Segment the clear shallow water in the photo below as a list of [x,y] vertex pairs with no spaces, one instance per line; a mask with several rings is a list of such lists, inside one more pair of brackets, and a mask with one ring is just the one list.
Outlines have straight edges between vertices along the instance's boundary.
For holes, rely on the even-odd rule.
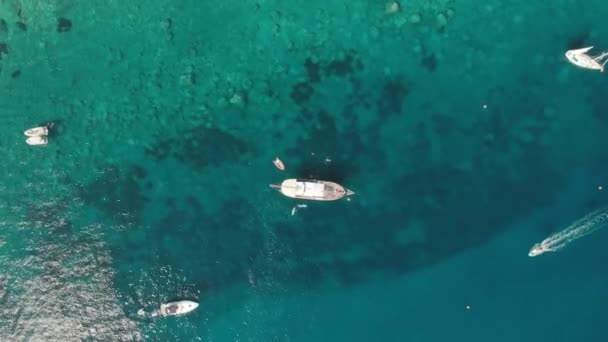
[[[430,341],[461,337],[486,342],[490,328],[509,321],[514,328],[493,339],[506,341],[569,336],[594,340],[599,309],[605,302],[605,271],[596,266],[602,243],[580,240],[589,247],[538,260],[525,256],[531,245],[606,202],[598,188],[606,174],[604,134],[608,110],[602,98],[606,75],[575,69],[563,60],[563,51],[580,44],[608,47],[606,28],[601,26],[604,3],[563,1],[550,7],[528,3],[418,2],[403,4],[400,13],[386,14],[383,3],[359,1],[333,4],[310,2],[283,4],[267,1],[212,4],[157,2],[138,4],[63,1],[56,3],[2,2],[0,43],[6,44],[0,60],[2,89],[0,150],[2,154],[0,224],[1,300],[0,333],[9,340],[149,340],[278,341],[404,339]],[[291,217],[292,202],[267,187],[288,177],[313,177],[337,181],[358,192],[351,202],[315,203]],[[175,299],[198,299],[202,305],[194,314],[178,319],[146,320],[135,313]],[[515,308],[538,299],[543,305],[558,297],[563,304],[545,312],[547,322],[558,322],[575,311],[580,320],[553,333],[537,312]],[[24,144],[22,130],[53,119],[58,126],[47,148],[32,148]],[[277,155],[288,165],[282,174],[270,162]]]

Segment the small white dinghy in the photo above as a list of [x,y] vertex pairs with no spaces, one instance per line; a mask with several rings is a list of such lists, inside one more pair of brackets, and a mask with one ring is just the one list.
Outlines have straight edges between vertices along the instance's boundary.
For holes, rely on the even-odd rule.
[[[594,70],[598,70],[603,73],[605,65],[608,63],[608,52],[604,52],[597,56],[591,56],[587,54],[594,46],[584,48],[571,50],[566,51],[565,55],[569,62],[573,64],[582,68]],[[602,62],[601,60],[605,58],[607,59]]]
[[47,126],[41,126],[37,127],[31,128],[25,131],[24,132],[25,135],[29,137],[34,137],[47,136],[49,131]]
[[32,146],[41,145],[47,145],[48,141],[48,136],[44,135],[46,136],[31,136],[26,139],[26,143],[29,145],[34,145]]

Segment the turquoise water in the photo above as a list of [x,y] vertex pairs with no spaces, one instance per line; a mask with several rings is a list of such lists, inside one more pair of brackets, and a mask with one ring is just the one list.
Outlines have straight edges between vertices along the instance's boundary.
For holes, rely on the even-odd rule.
[[[602,341],[608,277],[602,262],[608,255],[601,242],[608,240],[608,230],[601,230],[558,253],[528,258],[529,247],[606,202],[607,147],[608,106],[603,98],[608,85],[606,74],[577,68],[565,62],[564,50],[591,45],[608,50],[607,4],[603,1],[554,1],[549,5],[520,1],[402,1],[396,13],[387,12],[385,1],[160,1],[0,1],[0,156],[0,340],[23,341],[192,341]],[[267,186],[292,177],[333,180],[357,192],[350,202],[312,203],[291,215],[294,202]],[[161,303],[183,298],[201,302],[199,309],[185,317],[149,318],[136,315],[140,308],[151,311]],[[56,123],[47,147],[26,146],[23,130],[51,120]],[[271,162],[277,155],[286,163],[286,172],[278,171]]]

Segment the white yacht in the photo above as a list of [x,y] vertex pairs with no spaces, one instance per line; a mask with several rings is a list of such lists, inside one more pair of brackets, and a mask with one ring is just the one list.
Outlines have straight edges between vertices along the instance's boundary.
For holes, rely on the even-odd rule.
[[349,196],[354,194],[354,192],[336,183],[328,181],[292,179],[288,179],[283,181],[280,185],[271,184],[270,187],[277,189],[284,195],[291,198],[311,200],[324,201],[329,201],[341,199],[345,196]]
[[199,305],[199,303],[193,301],[187,300],[183,300],[181,301],[170,302],[165,304],[161,304],[158,312],[162,317],[171,316],[184,315],[196,309]]

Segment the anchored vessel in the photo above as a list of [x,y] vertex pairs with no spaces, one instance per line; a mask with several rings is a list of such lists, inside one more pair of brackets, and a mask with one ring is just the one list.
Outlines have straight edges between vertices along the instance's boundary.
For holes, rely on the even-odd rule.
[[29,145],[46,145],[48,142],[48,136],[44,135],[46,136],[31,136],[26,139],[26,143]]
[[608,58],[602,62],[604,58],[608,57],[608,52],[604,52],[599,55],[595,56],[591,56],[587,54],[594,46],[590,46],[585,48],[569,50],[565,53],[565,55],[569,62],[579,67],[594,70],[604,71],[604,67],[608,62]]
[[198,303],[193,301],[187,300],[180,301],[170,302],[165,304],[161,304],[158,313],[162,316],[166,317],[167,316],[171,316],[182,315],[190,312],[196,309],[199,305]]
[[29,145],[47,145],[48,141],[49,130],[53,127],[54,123],[50,122],[42,126],[34,127],[23,132],[28,137],[25,142]]
[[29,137],[47,136],[48,134],[48,127],[46,126],[41,126],[37,127],[31,128],[25,131],[24,132],[25,135]]
[[311,200],[324,201],[328,201],[337,200],[355,193],[336,183],[327,181],[315,180],[289,179],[283,181],[280,185],[271,184],[270,187],[277,189],[284,195],[291,198]]
[[198,303],[193,301],[187,300],[181,300],[183,301],[178,301],[161,304],[159,309],[153,311],[147,314],[144,309],[140,309],[137,313],[141,316],[145,316],[149,315],[150,317],[163,316],[163,317],[170,316],[176,316],[183,315],[192,311],[196,309],[199,305]]

